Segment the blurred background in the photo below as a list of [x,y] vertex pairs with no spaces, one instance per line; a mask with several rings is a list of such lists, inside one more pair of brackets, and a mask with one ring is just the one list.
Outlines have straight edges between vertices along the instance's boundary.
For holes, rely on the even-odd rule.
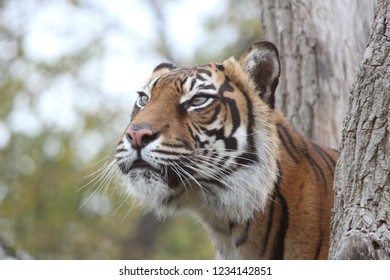
[[201,226],[185,218],[170,219],[162,222],[142,213],[121,191],[117,184],[100,175],[105,165],[113,160],[116,145],[122,132],[127,125],[136,94],[156,64],[168,60],[179,65],[191,65],[223,60],[231,56],[238,56],[261,36],[258,0],[210,0],[201,2],[194,0],[151,0],[139,1],[111,0],[0,0],[0,245],[8,254],[18,258],[53,259],[210,259],[214,255],[209,241]]

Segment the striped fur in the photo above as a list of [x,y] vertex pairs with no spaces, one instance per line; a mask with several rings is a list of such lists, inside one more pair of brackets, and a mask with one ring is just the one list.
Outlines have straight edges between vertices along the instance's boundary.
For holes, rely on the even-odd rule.
[[202,222],[208,232],[216,250],[217,257],[225,259],[322,259],[328,256],[330,212],[333,202],[333,175],[337,156],[336,152],[309,140],[294,130],[280,112],[274,108],[275,92],[278,83],[280,68],[277,50],[271,43],[261,42],[253,45],[237,62],[233,57],[220,64],[215,63],[187,68],[178,68],[166,62],[157,66],[145,87],[141,90],[133,110],[130,123],[119,142],[116,156],[118,165],[122,172],[125,189],[136,199],[146,211],[151,211],[162,217],[183,214],[189,214]]

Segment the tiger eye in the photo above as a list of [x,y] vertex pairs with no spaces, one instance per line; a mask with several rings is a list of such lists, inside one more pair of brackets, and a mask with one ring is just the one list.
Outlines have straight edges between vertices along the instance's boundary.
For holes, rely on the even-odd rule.
[[140,96],[139,96],[138,100],[138,104],[143,107],[144,106],[146,106],[147,102],[148,104],[149,98],[147,95],[142,95]]
[[192,99],[191,102],[191,106],[200,106],[204,104],[208,101],[209,97],[196,97]]

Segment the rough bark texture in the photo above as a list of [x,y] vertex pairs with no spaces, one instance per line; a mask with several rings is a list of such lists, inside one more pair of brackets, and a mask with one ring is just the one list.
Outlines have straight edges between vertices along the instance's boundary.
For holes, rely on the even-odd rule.
[[377,5],[376,14],[368,46],[365,52],[362,64],[351,95],[343,130],[341,155],[336,169],[335,182],[335,210],[333,220],[330,252],[329,259],[390,259],[390,142],[389,138],[390,112],[390,0],[380,0]]
[[310,137],[326,145],[337,148],[340,141],[341,131],[348,94],[350,90],[369,35],[370,27],[374,14],[375,1],[369,0],[356,1],[352,0],[329,0],[325,1],[309,0],[260,0],[261,20],[263,27],[263,39],[275,42],[280,52],[282,71],[276,99],[276,107],[282,110],[294,126]]

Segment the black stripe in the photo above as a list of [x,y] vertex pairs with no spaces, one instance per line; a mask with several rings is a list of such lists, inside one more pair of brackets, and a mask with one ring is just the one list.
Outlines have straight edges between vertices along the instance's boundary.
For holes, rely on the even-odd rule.
[[196,79],[201,81],[205,81],[208,79],[206,79],[199,74],[196,74]]
[[158,65],[154,68],[153,73],[158,71],[162,69],[166,69],[171,70],[178,68],[177,67],[171,63],[164,62],[166,63],[162,63]]
[[235,159],[235,161],[238,165],[238,168],[242,167],[245,168],[243,167],[250,165],[254,165],[257,161],[258,163],[258,158],[256,154],[252,152],[245,152]]
[[[216,108],[211,108],[212,110],[213,115],[208,119],[206,120],[208,121],[201,121],[200,123],[204,125],[209,125],[215,122],[216,121],[219,114],[221,110],[221,106],[219,103],[218,105],[214,107]],[[204,115],[205,115],[209,112],[205,112]]]
[[280,260],[284,258],[284,244],[289,224],[289,215],[287,202],[283,195],[281,194],[280,189],[280,183],[282,176],[280,172],[278,179],[275,183],[275,187],[274,187],[276,195],[276,196],[279,200],[281,207],[281,211],[282,211],[280,220],[279,221],[279,229],[274,242],[273,253],[272,259]]
[[194,122],[191,122],[192,126],[192,128],[189,124],[188,127],[189,127],[192,138],[197,139],[199,139],[198,135],[201,133],[201,128],[198,123]]
[[[325,163],[330,173],[333,174],[334,170],[334,164],[333,167],[331,166],[326,158],[323,153],[319,146],[314,143],[311,140],[310,142],[313,147],[317,152],[323,160]],[[327,195],[327,186],[325,186],[325,195]],[[326,182],[325,183],[326,185]]]
[[259,162],[259,160],[257,152],[257,148],[255,142],[254,136],[254,132],[253,128],[255,124],[254,120],[253,111],[252,105],[248,96],[244,93],[245,99],[246,97],[247,107],[248,112],[247,115],[248,122],[247,133],[247,142],[246,153],[242,156],[249,159],[255,162]]
[[325,161],[327,162],[328,167],[331,166],[329,169],[332,171],[334,168],[336,164],[336,162],[333,158],[333,157],[328,154],[321,146],[314,142],[311,142],[314,147],[324,160]]
[[221,71],[224,71],[225,69],[225,67],[221,64],[215,64],[216,68]]
[[216,89],[215,85],[211,84],[205,85],[204,83],[203,85],[199,85],[197,89],[200,90],[210,90],[208,89],[214,90]]
[[231,234],[233,230],[237,225],[237,223],[233,221],[230,221],[229,224],[229,230],[230,234]]
[[226,138],[224,139],[225,147],[226,149],[230,151],[237,150],[238,146],[238,143],[236,138],[234,137],[228,137],[230,138]]
[[223,83],[218,90],[218,95],[223,96],[224,96],[225,91],[226,92],[233,92],[234,90],[235,89],[231,86],[230,81],[231,80],[227,77],[226,77]]
[[180,81],[180,86],[177,85],[179,84],[176,84],[176,91],[178,92],[182,92],[182,90],[184,86],[184,85],[187,81],[189,77],[188,76],[184,77],[182,80],[178,80]]
[[194,85],[195,85],[197,80],[196,79],[192,79],[190,87],[190,91],[192,91],[194,87]]
[[238,247],[245,243],[247,240],[249,235],[249,231],[251,223],[251,220],[248,220],[245,225],[244,231],[242,235],[240,237],[236,242],[236,247]]
[[[247,143],[246,152],[240,156],[240,158],[237,162],[241,164],[246,164],[255,162],[259,162],[259,160],[257,154],[257,148],[255,144],[254,137],[254,132],[253,128],[255,124],[252,105],[251,100],[248,94],[243,88],[239,87],[240,92],[242,93],[244,97],[247,104],[247,111],[248,109],[247,116],[248,123],[247,126]],[[249,160],[244,160],[247,159]]]
[[[285,138],[283,137],[281,129],[281,125],[278,124],[277,127],[277,131],[279,138],[282,142],[283,145],[287,151],[291,159],[297,164],[299,164],[299,160],[298,159],[293,153],[289,147],[289,145],[287,143]],[[289,140],[290,146],[294,145],[295,149],[296,149],[295,145],[291,142],[291,137],[288,133],[287,136]]]
[[[212,72],[210,70],[204,69],[197,69],[197,72],[202,74],[206,74],[207,76],[212,77]],[[208,66],[210,65],[206,65],[204,66]]]
[[[185,156],[190,154],[185,154],[177,152],[168,151],[155,149],[151,151],[156,153],[170,155],[179,156],[183,156],[183,155]],[[164,160],[164,158],[160,158],[163,160]],[[167,160],[169,160],[168,158]]]
[[[192,138],[197,144],[195,144],[197,148],[204,148],[206,144],[210,143],[209,142],[208,140],[202,141],[200,139],[198,135],[198,133],[194,132],[190,125],[187,125],[187,129],[190,134]],[[196,127],[193,128],[196,130]]]
[[191,147],[188,146],[183,144],[175,144],[165,143],[161,143],[162,146],[164,146],[172,148],[181,148],[187,150],[192,151]]
[[185,148],[187,150],[193,151],[193,147],[192,146],[187,140],[177,137],[176,136],[175,140],[181,143]]
[[269,212],[271,212],[268,215],[268,220],[266,230],[264,233],[265,234],[263,240],[261,249],[260,254],[260,256],[264,256],[265,253],[268,246],[269,238],[270,238],[271,230],[273,224],[275,205],[275,198],[276,194],[274,191],[271,200],[270,198],[270,203],[271,203]]
[[306,141],[305,141],[301,135],[298,135],[301,141],[302,145],[302,149],[303,153],[308,160],[310,164],[313,168],[314,172],[315,173],[318,180],[320,179],[321,176],[325,189],[326,193],[327,191],[327,182],[326,177],[322,169],[319,165],[311,156],[307,149]]
[[[289,144],[296,152],[296,153],[301,154],[301,150],[294,144],[294,140],[293,140],[291,135],[287,128],[282,125],[283,124],[278,123],[277,126],[277,131],[282,130],[283,132],[286,136]],[[287,148],[287,145],[286,146]],[[298,156],[299,158],[299,155]]]
[[232,130],[230,134],[231,137],[234,134],[241,124],[240,112],[239,111],[237,107],[236,101],[233,99],[227,98],[223,98],[225,99],[224,102],[226,101],[228,104],[231,111],[232,121]]

